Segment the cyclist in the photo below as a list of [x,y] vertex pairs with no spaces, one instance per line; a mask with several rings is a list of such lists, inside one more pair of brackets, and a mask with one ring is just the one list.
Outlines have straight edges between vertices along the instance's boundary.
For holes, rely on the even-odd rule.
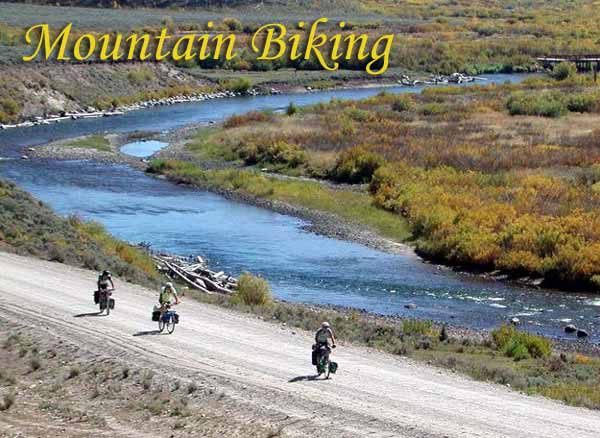
[[159,297],[160,310],[161,314],[161,318],[165,312],[171,304],[171,301],[174,297],[175,304],[179,304],[179,300],[177,292],[172,282],[167,282],[161,290]]
[[99,291],[103,291],[108,290],[109,285],[110,283],[111,289],[115,289],[115,287],[112,279],[111,272],[107,270],[104,270],[99,276],[97,282],[97,286]]
[[[327,356],[331,352],[331,348],[335,348],[336,346],[335,336],[328,322],[322,322],[320,329],[316,332],[315,337],[316,347],[316,351],[319,352],[322,346],[326,346]],[[321,358],[317,356],[317,362],[318,364]],[[331,346],[329,341],[331,340]]]

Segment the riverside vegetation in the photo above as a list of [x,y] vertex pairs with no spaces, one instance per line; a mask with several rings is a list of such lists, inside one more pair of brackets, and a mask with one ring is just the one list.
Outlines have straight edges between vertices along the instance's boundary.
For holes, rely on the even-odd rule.
[[[343,218],[366,224],[388,237],[411,241],[421,255],[443,263],[487,271],[497,270],[515,277],[540,278],[547,287],[600,289],[600,150],[599,145],[600,94],[589,76],[558,73],[569,66],[557,67],[558,79],[534,78],[521,84],[427,89],[420,94],[400,95],[383,94],[360,101],[337,101],[289,111],[284,115],[253,113],[231,117],[222,128],[203,130],[186,147],[200,160],[214,159],[243,163],[247,168],[203,170],[191,162],[155,160],[148,170],[164,173],[173,179],[209,187],[214,186],[336,213]],[[351,184],[368,183],[368,189],[341,190],[317,182],[260,175],[256,167],[295,176],[306,176]]]

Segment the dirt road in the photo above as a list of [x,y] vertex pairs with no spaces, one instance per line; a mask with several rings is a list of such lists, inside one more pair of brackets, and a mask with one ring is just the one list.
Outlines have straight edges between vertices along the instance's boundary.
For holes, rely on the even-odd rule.
[[134,364],[164,367],[167,372],[180,377],[199,376],[210,379],[219,391],[243,405],[249,421],[271,422],[279,428],[281,436],[351,437],[356,436],[399,437],[564,437],[593,438],[600,433],[600,413],[566,406],[541,398],[524,396],[502,387],[478,382],[404,359],[362,348],[341,345],[334,354],[340,366],[338,374],[328,381],[310,379],[314,371],[310,364],[310,336],[275,324],[187,300],[178,307],[182,321],[173,335],[157,335],[149,314],[156,294],[142,288],[118,282],[117,307],[109,317],[91,316],[96,310],[91,300],[91,291],[96,279],[95,273],[46,262],[0,253],[0,317],[5,320],[38,326],[39,332],[65,339]]

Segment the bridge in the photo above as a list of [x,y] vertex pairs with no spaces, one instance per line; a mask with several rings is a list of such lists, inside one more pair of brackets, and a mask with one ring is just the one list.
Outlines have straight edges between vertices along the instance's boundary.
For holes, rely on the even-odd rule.
[[545,68],[551,68],[557,64],[564,62],[569,62],[574,63],[579,71],[592,71],[596,72],[600,71],[600,54],[595,55],[551,55],[537,58],[537,61]]

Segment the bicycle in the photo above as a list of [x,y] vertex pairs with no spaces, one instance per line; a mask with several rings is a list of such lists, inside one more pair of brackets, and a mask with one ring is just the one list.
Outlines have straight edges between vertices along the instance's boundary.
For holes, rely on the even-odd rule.
[[[331,349],[327,344],[320,344],[315,346],[317,355],[317,362],[316,366],[318,375],[325,375],[325,379],[329,379],[331,373],[335,373],[338,365],[330,360]],[[335,349],[335,344],[331,347]]]
[[106,311],[106,316],[110,315],[110,311],[115,308],[115,301],[112,297],[112,292],[113,294],[114,289],[103,289],[96,291],[94,295],[94,299],[95,303],[99,305],[100,315],[104,311]]
[[176,324],[180,323],[179,322],[179,317],[176,311],[171,309],[171,305],[165,305],[166,309],[163,313],[159,319],[158,324],[159,332],[162,333],[166,329],[167,333],[171,334],[174,332]]

